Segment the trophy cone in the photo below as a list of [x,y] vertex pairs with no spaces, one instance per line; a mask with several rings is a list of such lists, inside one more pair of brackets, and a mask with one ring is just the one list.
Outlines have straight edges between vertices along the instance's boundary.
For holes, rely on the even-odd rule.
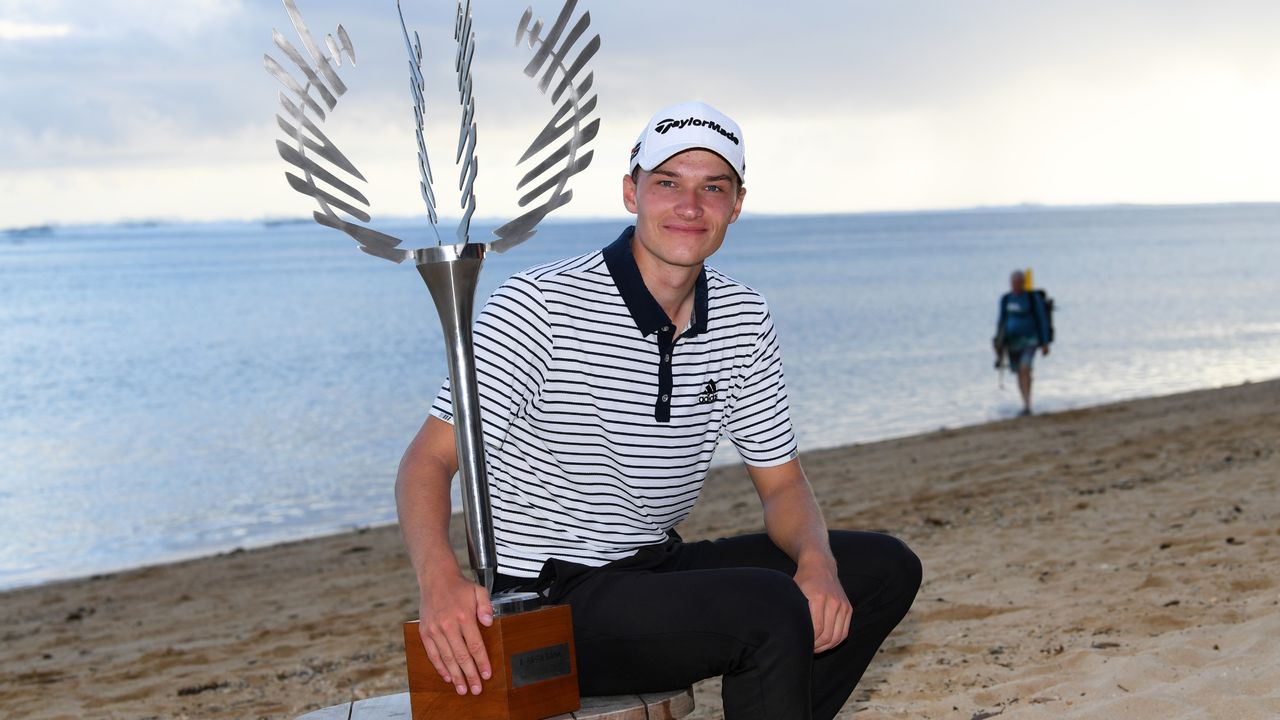
[[475,291],[486,249],[483,244],[468,243],[456,245],[431,247],[416,252],[417,268],[426,283],[434,301],[442,325],[447,353],[464,519],[470,563],[478,583],[491,593],[497,565],[490,508],[472,338],[472,325]]

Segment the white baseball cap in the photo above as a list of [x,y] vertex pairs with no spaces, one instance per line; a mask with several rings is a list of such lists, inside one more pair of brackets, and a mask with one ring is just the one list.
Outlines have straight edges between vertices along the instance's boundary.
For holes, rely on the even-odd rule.
[[693,101],[669,106],[658,111],[648,122],[631,151],[629,170],[634,170],[637,166],[647,171],[651,171],[676,154],[691,149],[704,149],[716,153],[734,169],[741,183],[745,178],[744,138],[740,128],[732,119],[705,103]]

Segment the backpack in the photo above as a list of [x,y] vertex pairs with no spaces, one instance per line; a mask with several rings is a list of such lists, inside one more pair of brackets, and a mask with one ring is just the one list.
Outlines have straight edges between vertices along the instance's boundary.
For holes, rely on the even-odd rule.
[[[1055,332],[1053,316],[1054,302],[1053,298],[1047,296],[1046,292],[1042,289],[1034,289],[1029,291],[1032,296],[1038,299],[1045,311],[1045,316],[1048,322],[1047,332],[1045,333],[1048,343],[1054,342],[1055,336]],[[1033,317],[1037,317],[1033,311]]]
[[[1032,297],[1033,310],[1032,316],[1039,328],[1039,318],[1038,313],[1034,312],[1034,306],[1037,301],[1044,310],[1044,314],[1048,325],[1047,331],[1044,335],[1050,345],[1055,339],[1055,330],[1053,318],[1054,298],[1048,297],[1044,289],[1034,289],[1027,291]],[[999,369],[1004,366],[1008,357],[1008,349],[1004,344],[1003,328],[1000,328],[992,340],[993,348],[996,354],[995,368]]]

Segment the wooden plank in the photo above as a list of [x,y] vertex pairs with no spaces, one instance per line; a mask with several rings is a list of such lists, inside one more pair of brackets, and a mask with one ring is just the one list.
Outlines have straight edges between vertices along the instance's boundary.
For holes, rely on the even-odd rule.
[[352,703],[348,702],[307,713],[297,718],[297,720],[349,720]]
[[643,701],[637,695],[620,695],[618,696],[598,696],[581,698],[582,705],[580,709],[572,714],[575,720],[648,720],[648,715]]
[[685,717],[693,711],[695,704],[692,687],[680,690],[663,693],[643,694],[639,697],[645,702],[649,720],[678,720]]
[[[641,695],[582,697],[582,707],[574,713],[559,715],[548,720],[678,720],[688,715],[695,708],[692,688],[674,691]],[[395,695],[383,696],[329,707],[300,716],[297,720],[411,720],[412,714],[409,692]]]
[[412,716],[409,692],[401,694],[377,697],[359,701],[353,703],[350,720],[411,720]]

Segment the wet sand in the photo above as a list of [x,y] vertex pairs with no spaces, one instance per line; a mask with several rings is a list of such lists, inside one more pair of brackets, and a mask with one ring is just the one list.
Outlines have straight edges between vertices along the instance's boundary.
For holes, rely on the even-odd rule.
[[[805,454],[802,459],[832,527],[889,531],[909,542],[924,561],[925,581],[912,612],[888,642],[840,717],[927,718],[1272,718],[1280,715],[1280,572],[1280,380],[1028,418]],[[416,587],[395,526],[370,530],[0,594],[0,715],[17,718],[287,718],[338,702],[406,690],[399,623],[416,615]],[[758,503],[741,467],[715,471],[694,514],[679,530],[691,540],[759,529]],[[699,684],[697,718],[720,718],[715,680]]]

